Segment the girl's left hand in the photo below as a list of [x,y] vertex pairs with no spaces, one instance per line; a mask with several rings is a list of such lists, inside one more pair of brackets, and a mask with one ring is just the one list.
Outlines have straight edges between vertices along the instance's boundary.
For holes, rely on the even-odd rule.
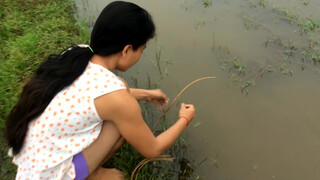
[[148,90],[149,92],[148,91],[149,96],[145,99],[148,101],[153,103],[161,110],[168,104],[169,100],[167,96],[159,89],[155,89],[153,90]]

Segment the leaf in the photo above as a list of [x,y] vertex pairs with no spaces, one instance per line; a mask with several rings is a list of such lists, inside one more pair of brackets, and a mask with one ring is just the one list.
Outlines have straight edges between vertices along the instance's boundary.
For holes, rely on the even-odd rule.
[[201,124],[203,124],[201,122],[197,122],[193,127],[196,127],[200,125]]

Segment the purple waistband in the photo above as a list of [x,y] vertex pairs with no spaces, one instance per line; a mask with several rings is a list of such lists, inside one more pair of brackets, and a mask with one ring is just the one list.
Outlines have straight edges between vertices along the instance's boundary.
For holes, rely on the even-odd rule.
[[74,156],[72,162],[74,163],[75,169],[75,173],[76,175],[75,180],[84,180],[88,177],[89,173],[89,169],[86,161],[81,151],[80,153],[79,153],[75,155]]

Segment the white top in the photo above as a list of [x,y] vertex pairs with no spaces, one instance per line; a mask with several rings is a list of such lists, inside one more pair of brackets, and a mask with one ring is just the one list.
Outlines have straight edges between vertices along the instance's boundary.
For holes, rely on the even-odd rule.
[[122,89],[126,89],[125,84],[120,80],[109,70],[99,65],[89,62],[83,74],[70,85],[58,93],[40,116],[34,120],[30,122],[23,147],[18,155],[14,156],[13,161],[18,167],[16,179],[30,179],[34,180],[39,179],[75,179],[73,160],[72,159],[74,155],[80,152],[94,142],[101,130],[103,120],[98,115],[94,105],[94,99],[105,94]]

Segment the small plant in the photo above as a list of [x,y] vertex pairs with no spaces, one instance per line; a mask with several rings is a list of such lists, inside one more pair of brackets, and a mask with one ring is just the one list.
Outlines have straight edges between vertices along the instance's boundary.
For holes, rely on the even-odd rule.
[[284,17],[283,18],[288,21],[289,21],[290,25],[291,24],[298,19],[298,15],[291,12],[291,11],[284,7],[276,5],[274,5],[273,10],[275,11],[279,14],[284,15]]
[[309,18],[305,21],[300,20],[298,24],[299,24],[299,26],[303,32],[307,32],[312,31],[319,30],[320,26],[319,23],[312,19]]
[[280,69],[281,73],[285,75],[290,76],[292,77],[293,75],[293,71],[292,70],[288,68],[283,65],[280,67]]
[[245,72],[245,68],[246,68],[240,61],[240,60],[236,58],[236,60],[235,58],[232,62],[232,65],[239,73],[240,74]]
[[248,94],[250,86],[251,87],[255,85],[255,81],[251,80],[250,80],[248,81],[247,81],[243,83],[242,83],[241,87],[241,91],[242,93],[246,93],[246,97]]
[[304,0],[303,3],[305,6],[309,5],[310,1],[311,0]]
[[202,2],[205,8],[208,8],[206,7],[212,6],[212,0],[202,0]]
[[254,8],[257,8],[257,5],[251,1],[249,0],[245,0],[249,3],[250,7]]
[[267,0],[260,0],[259,3],[262,7],[263,5],[263,8],[265,8],[267,3]]
[[311,58],[314,63],[315,64],[320,63],[320,55],[315,55],[314,53],[311,57]]
[[195,25],[195,29],[199,29],[198,28],[205,25],[206,21],[204,18],[200,18],[202,19],[197,19],[197,21]]
[[161,47],[158,46],[156,49],[156,64],[158,68],[158,70],[160,74],[161,80],[163,78],[163,74],[161,68],[160,63],[162,51]]
[[260,23],[256,22],[255,22],[253,18],[247,15],[243,14],[240,15],[240,16],[242,19],[247,30],[250,30],[248,29],[253,28],[257,30],[262,29],[267,31],[270,32],[270,30],[268,30],[266,26]]

